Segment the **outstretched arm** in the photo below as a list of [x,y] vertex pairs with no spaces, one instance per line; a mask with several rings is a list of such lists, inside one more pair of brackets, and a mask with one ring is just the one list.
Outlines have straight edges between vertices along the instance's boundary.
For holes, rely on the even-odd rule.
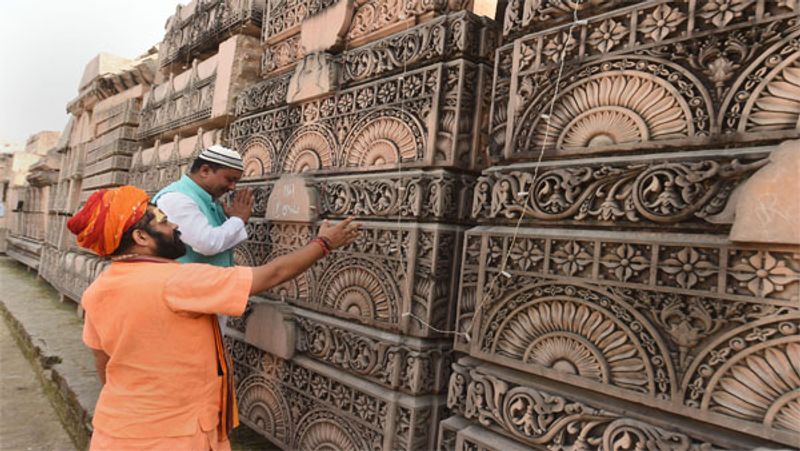
[[[277,258],[264,265],[252,268],[253,278],[251,289],[251,294],[255,294],[276,286],[299,275],[305,271],[324,255],[323,247],[314,241],[289,254]],[[331,250],[344,246],[355,240],[358,236],[360,225],[352,223],[353,218],[349,218],[332,227],[326,220],[320,227],[318,236],[328,240]]]

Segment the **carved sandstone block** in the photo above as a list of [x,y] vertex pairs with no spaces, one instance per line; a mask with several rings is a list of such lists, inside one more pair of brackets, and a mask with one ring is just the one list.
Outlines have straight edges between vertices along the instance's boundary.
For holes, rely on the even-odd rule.
[[[493,139],[505,158],[537,159],[541,153],[547,159],[590,153],[607,153],[647,149],[676,148],[783,139],[798,136],[798,51],[791,37],[797,12],[791,2],[758,1],[740,1],[735,14],[727,12],[715,1],[690,10],[685,2],[650,3],[642,2],[599,16],[589,17],[585,23],[566,28],[541,29],[508,42],[497,52],[496,93],[493,115]],[[553,2],[525,2],[525,8],[536,4],[534,17],[556,7]],[[509,3],[506,16],[522,17],[519,1]],[[590,15],[594,1],[580,6]],[[742,27],[746,18],[748,27],[735,32],[732,27]],[[569,14],[562,9],[557,15]],[[604,2],[603,8],[615,2]]]
[[175,14],[167,19],[165,35],[159,47],[159,66],[170,72],[185,70],[188,62],[196,58],[201,58],[217,50],[218,43],[232,33],[253,35],[257,36],[260,32],[263,12],[268,0],[254,0],[240,1],[220,0],[204,1],[194,0],[186,5],[177,5]]
[[[229,317],[227,333],[258,348],[279,356],[288,349],[281,344],[276,347],[282,350],[275,353],[276,344],[252,341],[249,336],[266,336],[272,333],[268,325],[280,318],[292,327],[279,327],[289,333],[279,338],[282,344],[289,334],[294,341],[290,343],[292,355],[296,352],[334,368],[342,370],[391,390],[417,396],[442,393],[445,389],[452,357],[451,342],[448,338],[426,339],[404,336],[369,327],[277,301],[269,301],[254,297],[241,318]],[[255,316],[260,309],[272,315],[262,324]]]
[[[592,443],[599,449],[610,450],[625,446],[640,447],[644,449],[680,449],[703,450],[731,448],[737,449],[776,445],[767,441],[748,438],[735,432],[719,430],[711,432],[699,429],[695,423],[678,418],[664,419],[640,408],[627,409],[625,404],[613,404],[589,397],[584,393],[565,384],[534,379],[491,365],[476,366],[479,362],[468,357],[455,364],[448,391],[448,407],[458,416],[452,417],[442,424],[442,438],[464,446],[468,442],[477,442],[487,449],[517,449],[523,444],[529,447],[579,447],[586,443]],[[462,419],[480,420],[480,426],[472,426],[447,433],[455,425],[463,425]],[[457,446],[451,449],[470,449]]]
[[[341,169],[364,171],[395,168],[400,165],[405,169],[427,166],[471,168],[483,163],[475,143],[481,141],[477,127],[482,116],[482,85],[487,68],[464,60],[457,60],[452,62],[436,64],[353,88],[337,91],[334,95],[295,105],[280,107],[238,119],[230,127],[230,138],[241,153],[252,177],[266,176],[272,173]],[[240,105],[251,103],[240,99]]]
[[142,108],[142,116],[137,137],[144,144],[152,143],[156,139],[169,139],[179,132],[194,132],[199,127],[204,126],[223,125],[234,111],[235,98],[246,86],[258,77],[257,39],[249,36],[235,35],[220,43],[218,52],[202,61],[196,59],[192,61],[191,68],[176,75],[171,73],[167,80],[153,87],[145,98]]
[[541,163],[523,163],[494,168],[479,178],[474,193],[472,217],[488,224],[516,224],[519,219],[524,224],[542,223],[640,227],[647,225],[663,225],[691,229],[719,230],[719,224],[732,221],[723,214],[735,189],[744,185],[752,174],[767,163],[769,155],[774,146],[734,150],[727,149],[674,153],[663,153],[624,158],[595,158]]
[[[419,337],[440,337],[434,329],[447,330],[452,321],[452,315],[457,269],[453,250],[460,246],[461,228],[447,225],[362,222],[362,233],[360,239],[323,260],[299,277],[261,294],[265,298],[285,301],[308,309],[361,323],[373,327]],[[272,223],[268,226],[260,222],[249,225],[252,236],[247,245],[237,249],[237,262],[257,264],[284,254],[307,243],[314,233],[315,226],[302,224]]]
[[444,399],[439,397],[416,398],[390,391],[339,370],[332,369],[302,356],[296,356],[290,361],[280,359],[232,338],[227,338],[235,362],[236,390],[239,401],[240,417],[243,422],[278,445],[287,449],[399,449],[406,450],[429,449],[434,446],[436,426],[443,416]]
[[[510,228],[493,227],[472,230],[466,234],[457,328],[471,337],[457,336],[456,348],[488,361],[684,415],[692,415],[687,406],[702,413],[703,421],[737,429],[746,427],[755,435],[789,444],[796,431],[781,419],[794,405],[794,384],[768,382],[756,392],[770,391],[770,402],[749,409],[732,401],[753,396],[751,391],[737,388],[745,369],[764,362],[758,373],[793,378],[794,368],[784,365],[798,340],[796,320],[800,295],[800,260],[796,246],[757,247],[734,244],[721,237],[686,235],[610,232],[527,228],[516,232]],[[732,371],[734,361],[743,370]]]

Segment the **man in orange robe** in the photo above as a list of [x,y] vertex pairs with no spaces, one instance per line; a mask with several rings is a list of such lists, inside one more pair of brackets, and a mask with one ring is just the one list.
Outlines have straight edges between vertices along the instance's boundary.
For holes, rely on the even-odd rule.
[[231,365],[225,351],[215,314],[240,316],[244,311],[249,296],[280,284],[300,274],[332,250],[351,242],[358,236],[358,226],[348,219],[333,227],[323,222],[316,238],[303,248],[261,266],[224,268],[201,264],[179,264],[173,260],[186,252],[176,225],[169,222],[164,214],[149,202],[146,193],[136,187],[124,186],[94,193],[83,208],[67,223],[68,227],[77,237],[78,244],[103,256],[112,256],[112,263],[85,291],[81,303],[86,313],[83,341],[94,352],[98,374],[104,384],[94,414],[91,450],[155,449],[184,450],[230,450],[228,434],[238,423],[233,392]]

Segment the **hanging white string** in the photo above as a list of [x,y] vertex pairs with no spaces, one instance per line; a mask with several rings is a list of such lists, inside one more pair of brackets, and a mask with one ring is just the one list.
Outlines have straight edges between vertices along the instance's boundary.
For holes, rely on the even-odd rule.
[[[519,196],[525,196],[522,211],[515,225],[510,244],[505,250],[499,272],[491,281],[487,290],[482,293],[482,298],[477,301],[473,314],[477,315],[489,294],[493,289],[499,277],[513,277],[506,270],[511,251],[515,243],[524,218],[524,206],[528,204],[548,142],[551,125],[551,119],[558,94],[565,64],[566,54],[569,49],[569,43],[573,38],[572,32],[577,26],[586,24],[586,20],[579,20],[577,15],[581,0],[578,0],[573,9],[573,21],[568,28],[568,35],[564,43],[559,56],[559,68],[554,91],[547,114],[540,116],[546,121],[545,136],[535,165],[530,187],[526,190],[522,186],[520,192],[514,195]],[[460,336],[464,336],[467,342],[472,341],[469,332],[463,332],[456,330],[442,330],[434,327],[411,313],[405,313],[401,316],[410,316],[420,322],[428,328],[442,334],[450,334]],[[471,329],[476,325],[475,315],[470,326],[470,332],[475,332]]]
[[[402,220],[402,209],[403,199],[406,193],[406,188],[403,184],[402,176],[403,174],[403,167],[402,154],[398,153],[397,158],[397,170],[396,175],[398,182],[398,205],[397,218],[395,226],[397,231],[398,242],[396,250],[400,259],[400,267],[402,271],[406,271],[406,263],[404,254]],[[399,78],[398,96],[401,97],[400,101],[401,121],[405,118],[406,114],[405,105],[405,100],[402,99],[408,67],[408,58],[406,54],[405,44],[407,35],[412,21],[407,19],[405,9],[399,15],[400,20],[406,20],[405,28],[402,35],[400,53],[403,64],[403,70]],[[388,252],[393,252],[392,246]],[[406,274],[406,277],[411,277],[411,275]],[[414,316],[410,314],[405,316]]]
[[401,316],[405,317],[407,316],[412,318],[419,322],[427,328],[436,332],[447,335],[457,335],[464,336],[468,342],[470,341],[470,337],[468,333],[455,330],[445,330],[439,329],[427,322],[423,319],[414,314],[409,312],[404,312]]
[[[506,249],[498,272],[491,281],[487,289],[482,292],[482,297],[475,306],[474,314],[478,314],[486,299],[492,291],[498,279],[502,277],[511,278],[511,274],[506,271],[507,265],[513,248],[516,243],[522,222],[525,216],[525,209],[531,199],[542,160],[548,144],[550,130],[553,111],[559,91],[569,44],[573,37],[573,30],[580,25],[585,25],[587,21],[578,19],[578,9],[582,0],[578,0],[573,9],[573,21],[569,27],[568,32],[559,56],[560,63],[558,73],[554,87],[554,92],[551,99],[547,115],[540,115],[546,122],[544,138],[534,169],[530,187],[526,189],[522,185],[519,193],[513,193],[518,197],[523,197],[522,209],[516,222],[510,243]],[[471,323],[474,327],[475,322]]]

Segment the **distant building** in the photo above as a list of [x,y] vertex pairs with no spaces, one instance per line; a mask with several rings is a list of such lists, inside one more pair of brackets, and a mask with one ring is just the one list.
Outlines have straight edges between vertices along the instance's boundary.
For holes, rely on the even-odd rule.
[[41,248],[44,240],[45,228],[45,209],[50,193],[50,187],[57,178],[58,160],[54,152],[54,148],[60,136],[60,131],[43,131],[30,136],[23,150],[11,154],[9,189],[4,204],[6,218],[0,218],[0,225],[4,220],[7,231],[3,242],[7,254],[37,271],[41,257]]

